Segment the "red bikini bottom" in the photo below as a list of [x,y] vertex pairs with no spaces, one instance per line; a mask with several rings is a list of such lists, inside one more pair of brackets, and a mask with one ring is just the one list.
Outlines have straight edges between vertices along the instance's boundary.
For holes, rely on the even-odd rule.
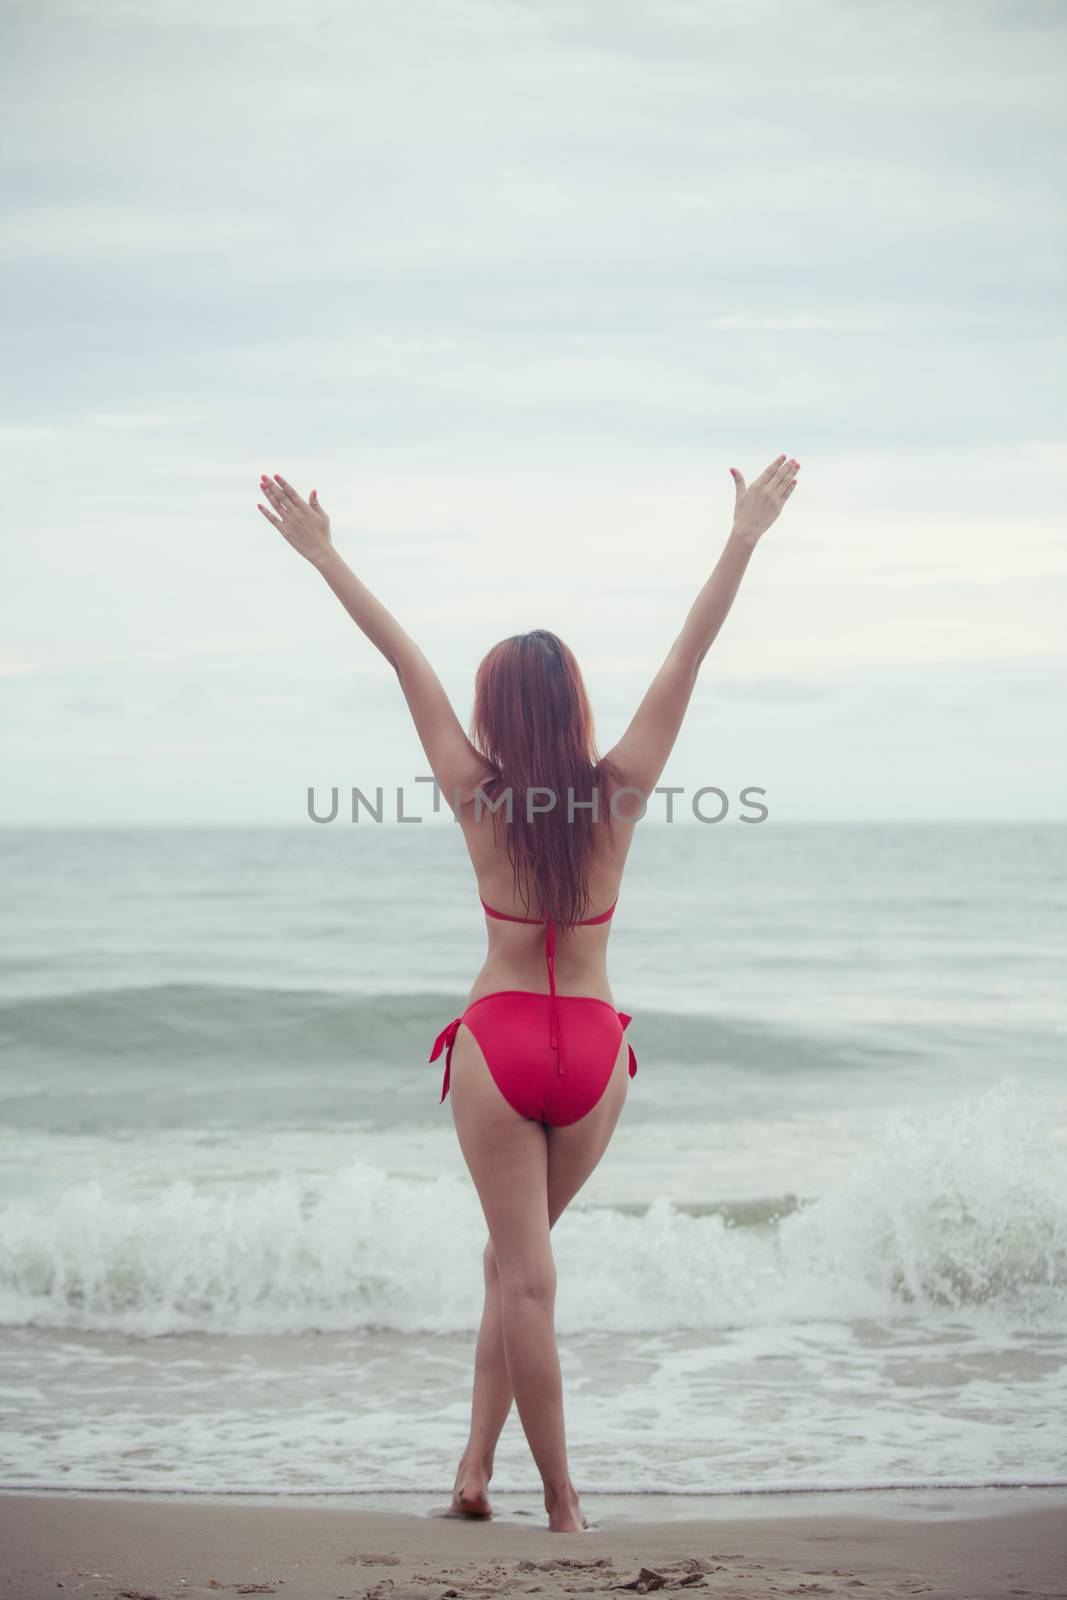
[[[522,1116],[558,1127],[581,1120],[597,1103],[608,1085],[630,1016],[597,998],[505,990],[477,998],[438,1035],[429,1059],[432,1063],[446,1049],[441,1103],[449,1091],[452,1050],[460,1023],[466,1025],[481,1049],[489,1071],[505,1099]],[[633,1046],[629,1046],[629,1074],[632,1079],[638,1069]]]

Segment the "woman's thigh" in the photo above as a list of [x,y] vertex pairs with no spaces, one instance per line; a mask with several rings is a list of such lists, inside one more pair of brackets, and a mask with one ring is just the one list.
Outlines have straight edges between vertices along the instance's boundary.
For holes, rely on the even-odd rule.
[[609,1143],[625,1102],[629,1079],[627,1040],[623,1038],[607,1088],[593,1109],[577,1122],[556,1128],[520,1115],[504,1098],[487,1067],[482,1050],[465,1025],[457,1033],[452,1060],[450,1098],[459,1143],[481,1201],[498,1267],[524,1260],[546,1270],[551,1258],[548,1231],[597,1166]]
[[547,1129],[548,1147],[547,1190],[550,1227],[552,1226],[594,1171],[609,1145],[625,1103],[629,1081],[629,1046],[624,1034],[608,1085],[593,1109],[577,1122]]
[[453,1049],[449,1098],[460,1148],[474,1182],[487,1223],[498,1271],[515,1286],[545,1288],[554,1278],[550,1245],[547,1195],[548,1149],[545,1125],[520,1114],[506,1100],[489,1072],[481,1049],[465,1024],[458,1029]]

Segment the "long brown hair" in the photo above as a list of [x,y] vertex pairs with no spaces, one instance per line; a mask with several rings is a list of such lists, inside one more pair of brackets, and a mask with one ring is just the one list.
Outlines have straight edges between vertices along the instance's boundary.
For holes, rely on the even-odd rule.
[[[503,790],[512,789],[511,822],[504,806],[492,815],[495,834],[498,818],[507,829],[508,854],[518,894],[528,913],[535,889],[541,915],[552,919],[562,931],[573,927],[589,911],[589,867],[605,828],[611,833],[610,797],[620,778],[613,764],[597,757],[591,710],[577,660],[565,643],[550,631],[539,629],[504,639],[490,650],[478,667],[470,739],[496,771],[480,785],[488,798],[498,801]],[[527,816],[527,790],[549,788],[557,798],[554,809]],[[568,790],[573,791],[574,819],[568,822]],[[586,804],[596,794],[597,822]]]

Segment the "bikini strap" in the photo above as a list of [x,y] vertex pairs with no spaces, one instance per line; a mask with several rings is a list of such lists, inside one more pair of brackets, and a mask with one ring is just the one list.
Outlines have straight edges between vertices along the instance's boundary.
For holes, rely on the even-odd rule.
[[542,918],[532,918],[520,917],[497,910],[491,906],[479,895],[483,909],[489,917],[499,920],[504,920],[517,923],[536,924],[541,923]]
[[546,924],[546,934],[545,949],[550,991],[550,1045],[557,1052],[558,1074],[565,1075],[560,1037],[558,998],[556,993],[555,972],[556,927],[550,918]]
[[[533,918],[516,916],[498,910],[489,905],[483,898],[479,896],[483,909],[489,917],[499,920],[504,920],[512,922],[533,925],[542,923],[545,919],[538,917]],[[577,926],[589,926],[602,924],[613,917],[618,901],[618,895],[607,911],[595,917],[580,920]]]
[[602,924],[613,917],[618,901],[618,895],[607,911],[595,917],[582,920],[578,925],[583,926],[588,926]]

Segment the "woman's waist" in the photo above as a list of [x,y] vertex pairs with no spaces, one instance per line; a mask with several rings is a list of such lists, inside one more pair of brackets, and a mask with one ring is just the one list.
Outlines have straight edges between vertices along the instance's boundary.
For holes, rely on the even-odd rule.
[[[498,957],[488,959],[474,981],[467,998],[467,1006],[491,994],[503,991],[521,992],[549,996],[550,990],[547,971],[543,957],[539,962],[502,960]],[[557,961],[555,977],[558,998],[583,998],[600,1000],[617,1009],[604,965],[587,965],[562,971]]]

